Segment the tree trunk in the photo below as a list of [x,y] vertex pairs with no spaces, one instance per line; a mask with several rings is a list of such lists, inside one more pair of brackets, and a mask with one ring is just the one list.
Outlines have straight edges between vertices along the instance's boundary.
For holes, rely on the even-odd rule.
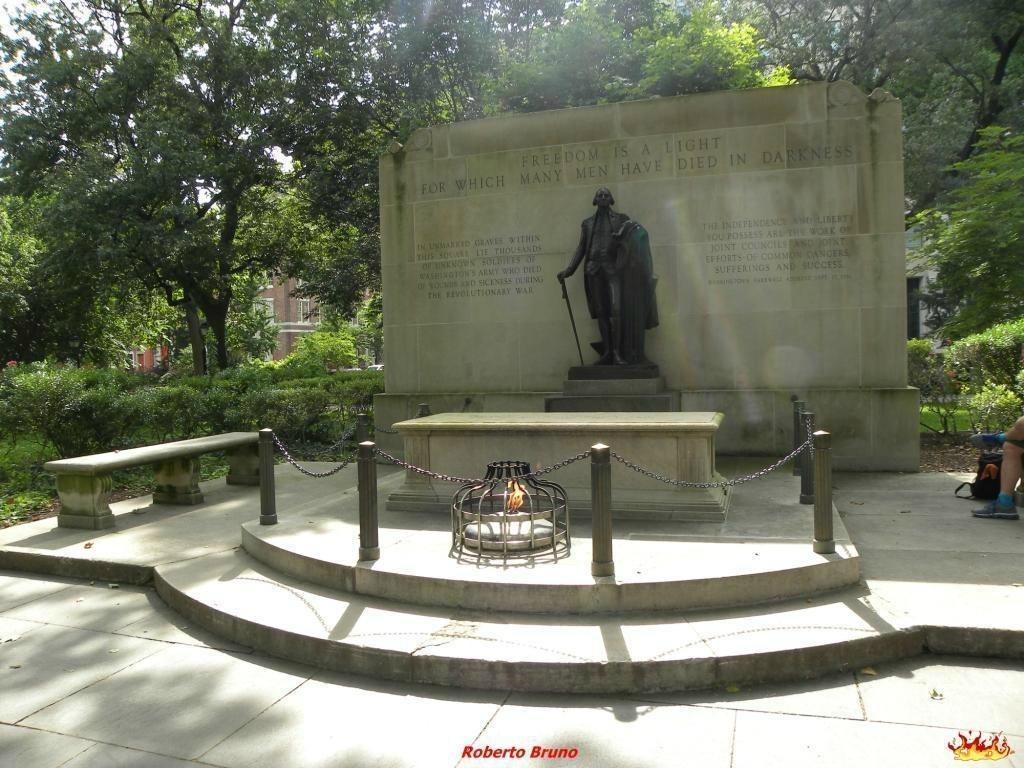
[[201,376],[207,374],[208,370],[205,344],[199,315],[196,305],[191,301],[187,301],[184,305],[190,343],[193,354],[193,369],[194,375]]
[[222,371],[227,369],[229,364],[226,340],[226,323],[230,300],[229,298],[221,300],[214,300],[204,306],[203,311],[209,327],[215,338],[216,348],[217,368]]

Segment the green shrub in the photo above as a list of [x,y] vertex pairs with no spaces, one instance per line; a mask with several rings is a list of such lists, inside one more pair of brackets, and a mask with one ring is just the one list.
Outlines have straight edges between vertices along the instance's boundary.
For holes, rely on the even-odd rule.
[[908,339],[907,345],[908,381],[909,385],[920,389],[922,393],[922,398],[926,397],[925,391],[930,386],[932,372],[935,366],[936,355],[932,350],[932,342],[927,339]]
[[228,408],[227,418],[236,430],[256,430],[269,427],[284,441],[327,441],[334,430],[329,409],[331,401],[327,393],[316,389],[255,388],[244,393],[238,401]]
[[[949,434],[957,430],[956,416],[961,407],[956,396],[959,389],[958,383],[947,370],[945,356],[932,351],[932,342],[924,339],[912,339],[907,341],[908,369],[908,383],[920,390],[922,405],[927,405],[930,413],[936,418],[922,419],[921,423],[926,429],[943,434]],[[933,422],[939,423],[937,429]]]
[[1014,391],[1002,384],[988,383],[979,389],[968,391],[963,397],[963,403],[970,415],[974,429],[978,431],[994,431],[1008,428],[1021,416],[1022,400]]
[[1017,386],[1017,377],[1021,370],[1021,351],[1024,344],[1024,318],[1010,322],[997,324],[980,333],[965,337],[951,345],[947,354],[948,364],[960,380],[971,385],[973,389],[978,390],[987,383],[999,384],[1011,388]]
[[133,443],[144,416],[134,392],[140,385],[136,378],[119,372],[71,368],[42,364],[7,369],[0,383],[0,397],[3,414],[1,425],[6,434],[14,436],[35,434],[52,446],[61,458],[122,448]]
[[205,410],[202,406],[206,399],[206,394],[200,389],[187,383],[173,383],[151,388],[140,393],[139,402],[145,413],[144,423],[153,442],[165,442],[177,439],[196,437],[207,433],[205,415]]
[[300,376],[304,377],[320,375],[340,370],[353,365],[357,359],[354,341],[351,332],[344,328],[334,331],[317,331],[301,336],[293,352],[277,364],[277,369],[283,374],[291,377]]

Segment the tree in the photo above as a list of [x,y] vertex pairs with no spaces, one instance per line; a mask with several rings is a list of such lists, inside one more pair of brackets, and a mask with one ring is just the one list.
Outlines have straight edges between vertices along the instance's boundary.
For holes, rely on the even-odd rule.
[[714,3],[703,2],[683,14],[666,3],[650,0],[623,4],[597,0],[584,0],[570,8],[562,21],[537,32],[528,58],[511,65],[497,91],[498,103],[509,109],[525,111],[584,105],[628,99],[788,83],[786,70],[771,66],[759,52],[756,30],[743,21],[725,22],[716,15]]
[[383,348],[383,328],[382,295],[377,291],[363,302],[356,315],[357,328],[355,336],[355,341],[357,349],[367,363],[372,364],[378,363],[382,360]]
[[4,114],[1,173],[10,190],[18,194],[48,193],[45,217],[65,234],[52,255],[65,266],[73,265],[111,282],[134,282],[161,293],[169,304],[185,308],[195,347],[202,347],[202,319],[215,337],[218,366],[228,366],[227,319],[237,276],[273,271],[283,255],[257,246],[270,235],[266,223],[295,179],[286,155],[303,140],[303,132],[325,114],[365,110],[361,95],[363,40],[368,39],[369,9],[357,1],[315,5],[294,0],[221,0],[195,4],[173,0],[72,0],[56,2],[18,18],[19,35],[0,39],[4,60],[15,76],[7,78],[0,93]]
[[996,123],[1024,128],[1021,105],[1024,94],[1024,65],[1021,60],[1024,43],[1024,6],[1015,0],[730,0],[723,2],[727,18],[750,20],[759,30],[768,59],[789,69],[796,81],[849,81],[868,92],[876,88],[885,88],[903,101],[908,207],[917,212],[928,207],[958,182],[948,166],[971,156],[976,148],[980,129]]
[[244,362],[268,358],[276,350],[279,332],[271,308],[262,299],[260,295],[263,289],[271,282],[267,275],[245,275],[237,277],[232,294],[232,308],[228,320],[227,332],[229,353],[233,362]]
[[32,237],[23,231],[18,231],[12,223],[10,208],[17,208],[17,201],[3,198],[0,202],[0,364],[12,359],[26,359],[19,354],[23,344],[19,337],[21,321],[30,311],[31,277],[36,265],[38,245]]
[[952,193],[949,205],[924,212],[920,218],[927,256],[938,269],[937,286],[951,310],[942,328],[943,333],[955,337],[982,330],[996,323],[1024,317],[1024,135],[994,126],[980,130],[977,154],[955,165],[963,183]]
[[43,217],[48,208],[44,201],[34,198],[26,200],[10,196],[0,199],[0,359],[26,362],[52,358],[77,362],[88,361],[99,365],[128,363],[130,349],[158,344],[174,321],[175,312],[155,301],[135,284],[107,282],[84,265],[62,263],[54,254],[62,242],[62,232]]

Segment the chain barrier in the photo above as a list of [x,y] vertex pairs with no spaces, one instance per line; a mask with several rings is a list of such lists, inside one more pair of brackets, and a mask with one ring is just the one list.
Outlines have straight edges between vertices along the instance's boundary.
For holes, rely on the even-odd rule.
[[[300,472],[308,477],[321,479],[329,477],[339,472],[351,463],[353,459],[348,459],[344,461],[336,467],[324,472],[317,472],[306,468],[299,464],[291,455],[287,448],[275,433],[273,439],[275,445],[284,457],[287,462]],[[350,431],[354,432],[354,428]]]
[[391,429],[375,425],[374,426],[374,432],[378,432],[388,434],[399,434],[398,430]]
[[[812,419],[807,417],[804,421],[807,437],[803,443],[775,462],[746,476],[714,482],[701,482],[677,480],[663,476],[634,463],[614,451],[610,451],[610,456],[628,468],[651,479],[678,487],[687,487],[704,489],[736,486],[765,476],[813,446]],[[492,482],[493,478],[468,478],[441,473],[420,467],[400,459],[377,447],[375,453],[391,464],[435,480],[464,484],[478,484]],[[316,478],[325,478],[337,473],[351,463],[351,459],[326,472],[320,473],[309,470],[297,463],[275,433],[274,442],[287,461],[305,475]],[[524,475],[523,478],[537,478],[582,460],[590,456],[590,449],[563,460]],[[354,430],[353,426],[335,445],[342,444]],[[396,434],[396,430],[375,427],[375,431]]]
[[333,444],[323,449],[316,451],[312,456],[323,456],[333,452],[350,439],[356,433],[357,425],[353,424],[343,432],[342,436]]
[[739,485],[765,476],[799,455],[813,446],[812,419],[807,417],[804,421],[806,438],[804,442],[788,454],[770,465],[745,476],[716,482],[700,482],[676,480],[658,474],[630,461],[614,451],[610,451],[610,455],[616,460],[633,471],[658,481],[678,487],[686,487],[706,489],[720,487],[725,488]]
[[630,461],[614,451],[610,451],[610,455],[616,460],[630,469],[649,478],[678,487],[687,487],[704,489],[735,486],[765,476],[795,457],[811,446],[813,442],[810,438],[788,454],[772,464],[748,475],[726,480],[714,482],[705,482],[685,481],[673,479],[660,475]]
[[[495,478],[467,478],[438,473],[409,463],[395,457],[378,447],[376,453],[391,464],[402,467],[415,473],[437,480],[448,482],[464,484],[481,484],[493,482]],[[523,478],[536,478],[550,473],[581,460],[590,456],[591,451],[587,450],[564,460],[518,477]]]

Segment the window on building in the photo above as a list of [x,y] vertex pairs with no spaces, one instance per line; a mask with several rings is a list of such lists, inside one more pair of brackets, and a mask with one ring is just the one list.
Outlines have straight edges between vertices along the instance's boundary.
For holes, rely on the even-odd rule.
[[297,315],[296,320],[303,323],[312,322],[311,317],[311,300],[308,298],[298,298],[296,302],[297,310]]
[[907,282],[907,339],[921,338],[921,297],[922,277],[908,277]]

